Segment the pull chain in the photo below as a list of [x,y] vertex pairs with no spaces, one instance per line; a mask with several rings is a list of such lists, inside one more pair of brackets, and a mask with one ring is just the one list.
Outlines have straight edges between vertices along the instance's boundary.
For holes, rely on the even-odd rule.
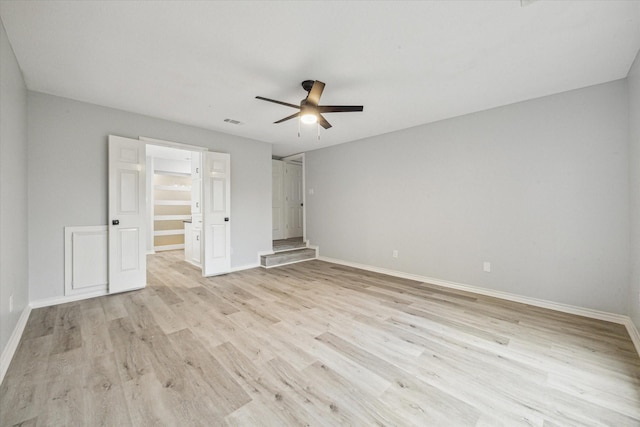
[[317,123],[317,136],[319,142],[320,140],[320,125],[321,124]]
[[298,138],[300,138],[301,134],[300,125],[301,127],[300,122],[301,121],[299,118],[298,123]]

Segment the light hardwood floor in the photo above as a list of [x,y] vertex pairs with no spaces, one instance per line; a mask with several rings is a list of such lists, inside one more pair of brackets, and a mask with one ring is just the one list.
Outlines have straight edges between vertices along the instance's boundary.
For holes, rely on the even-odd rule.
[[143,290],[34,310],[0,390],[0,424],[97,426],[200,425],[333,426],[337,425],[506,426],[640,426],[640,360],[623,326],[316,261],[267,270],[255,269],[207,279],[201,278],[198,270],[181,260],[181,251],[149,256],[149,286]]

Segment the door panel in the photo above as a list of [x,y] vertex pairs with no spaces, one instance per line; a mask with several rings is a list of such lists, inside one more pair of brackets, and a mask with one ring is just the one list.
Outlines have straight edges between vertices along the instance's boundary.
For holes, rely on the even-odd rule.
[[212,209],[214,213],[220,214],[224,214],[226,211],[226,198],[225,191],[226,181],[225,179],[213,178],[212,183],[211,191],[212,191],[211,199],[213,203]]
[[120,243],[119,252],[119,258],[121,262],[120,269],[123,272],[128,272],[139,268],[137,253],[139,245],[139,230],[136,228],[132,228],[126,229],[120,228],[115,231],[120,234],[118,239]]
[[226,273],[230,271],[231,258],[230,233],[230,154],[206,152],[203,159],[203,174],[202,181],[204,197],[203,204],[203,276],[208,276]]
[[213,253],[212,255],[214,259],[219,259],[225,257],[227,253],[226,246],[226,226],[222,225],[212,225],[213,245]]
[[303,237],[303,191],[302,166],[300,165],[285,163],[285,176],[284,185],[286,206],[285,219],[285,238]]
[[118,206],[118,214],[134,214],[138,213],[138,201],[139,199],[137,182],[139,178],[139,172],[127,170],[118,169],[116,173],[118,174],[119,189]]
[[145,144],[141,141],[109,135],[109,213],[108,218],[109,226],[109,293],[121,292],[144,287],[146,283],[146,248],[145,244],[146,228],[146,199]]
[[284,162],[277,160],[272,160],[272,240],[285,239],[284,224]]

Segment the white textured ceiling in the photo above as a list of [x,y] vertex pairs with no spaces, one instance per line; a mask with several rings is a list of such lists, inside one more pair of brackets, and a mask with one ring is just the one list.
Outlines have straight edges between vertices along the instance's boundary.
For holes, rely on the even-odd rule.
[[[537,97],[624,78],[640,46],[640,1],[538,1],[522,8],[519,0],[430,2],[376,1],[253,2],[85,1],[4,1],[0,2],[0,14],[29,89],[170,120],[273,143],[275,155],[287,155],[354,140]],[[275,125],[274,121],[294,113],[294,109],[254,99],[258,95],[296,104],[306,95],[299,83],[304,79],[322,80],[327,84],[320,104],[364,104],[363,113],[333,113],[325,115],[334,127],[320,132],[319,142],[315,126],[303,127],[300,139],[297,120]],[[244,122],[239,127],[223,122],[226,117]]]

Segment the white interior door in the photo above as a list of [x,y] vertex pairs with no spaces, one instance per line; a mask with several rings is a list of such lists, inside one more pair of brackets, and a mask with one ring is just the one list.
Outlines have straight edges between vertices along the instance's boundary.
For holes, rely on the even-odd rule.
[[272,160],[272,239],[275,240],[284,239],[285,234],[284,229],[284,212],[285,208],[284,193],[284,162],[277,160]]
[[203,270],[203,276],[210,276],[230,272],[231,257],[230,234],[230,155],[223,153],[204,152],[203,157],[202,183],[203,189],[203,202],[202,206],[203,216],[203,255],[202,260]]
[[285,172],[284,185],[286,209],[285,214],[285,238],[303,237],[303,190],[302,165],[285,163]]
[[109,262],[109,293],[116,293],[145,287],[146,283],[146,184],[146,172],[145,143],[137,140],[109,135],[109,190],[108,222]]

